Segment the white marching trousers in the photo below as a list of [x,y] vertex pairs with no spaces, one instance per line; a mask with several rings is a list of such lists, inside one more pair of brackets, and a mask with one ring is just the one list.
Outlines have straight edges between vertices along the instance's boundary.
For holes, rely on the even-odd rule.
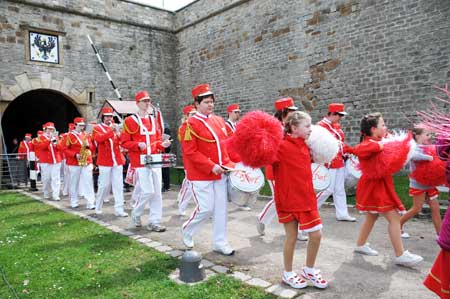
[[335,207],[336,217],[341,218],[349,216],[348,211],[347,205],[347,201],[345,189],[345,167],[341,167],[343,168],[329,169],[330,183],[329,187],[325,190],[318,193],[317,198],[318,208],[320,208],[330,195],[333,195],[333,199]]
[[192,187],[193,197],[197,205],[190,218],[182,225],[183,233],[192,237],[210,217],[212,214],[213,218],[213,243],[214,247],[220,247],[228,245],[227,232],[227,207],[228,203],[227,198],[227,176],[223,174],[220,180],[206,181],[191,181]]
[[124,210],[123,180],[123,165],[119,165],[115,166],[99,166],[98,188],[96,200],[96,211],[101,211],[104,199],[109,195],[111,188],[114,198],[114,208],[116,213],[123,212]]
[[179,212],[183,212],[186,210],[190,200],[192,196],[192,183],[185,177],[182,183],[181,189],[180,190],[178,194],[178,206]]
[[53,199],[60,199],[60,175],[61,163],[49,164],[51,163],[41,163],[42,177],[43,188],[44,194],[44,198],[49,198],[51,191]]
[[79,189],[83,190],[83,195],[87,202],[87,209],[94,207],[95,195],[93,185],[93,166],[94,165],[90,164],[86,166],[75,166],[69,165],[70,181],[70,204],[72,208],[78,206],[78,201]]
[[146,204],[149,203],[149,224],[159,224],[162,217],[162,196],[161,189],[162,175],[161,168],[140,167],[135,169],[135,185],[132,197],[134,201],[133,211],[132,212],[134,216],[139,217],[143,215]]
[[64,175],[63,176],[63,195],[68,195],[70,191],[70,176],[69,167],[66,163],[64,159],[62,165]]
[[272,222],[273,218],[277,215],[274,197],[274,184],[275,184],[273,180],[268,180],[269,185],[272,193],[272,200],[271,200],[266,204],[261,212],[258,216],[259,222],[262,223],[267,226],[268,225]]

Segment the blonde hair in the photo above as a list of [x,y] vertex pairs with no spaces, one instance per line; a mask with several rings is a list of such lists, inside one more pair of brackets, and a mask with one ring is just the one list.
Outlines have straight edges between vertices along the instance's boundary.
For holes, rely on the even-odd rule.
[[285,124],[285,132],[288,133],[292,133],[292,127],[294,126],[298,126],[303,120],[307,120],[311,121],[311,118],[309,114],[305,112],[301,111],[296,111],[291,114],[288,117]]

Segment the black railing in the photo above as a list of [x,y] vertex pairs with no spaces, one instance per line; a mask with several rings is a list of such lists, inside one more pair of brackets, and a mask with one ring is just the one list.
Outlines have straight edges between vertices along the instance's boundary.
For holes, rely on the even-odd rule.
[[0,189],[15,189],[26,188],[29,183],[29,174],[28,163],[25,155],[11,154],[0,154],[1,159],[0,168]]

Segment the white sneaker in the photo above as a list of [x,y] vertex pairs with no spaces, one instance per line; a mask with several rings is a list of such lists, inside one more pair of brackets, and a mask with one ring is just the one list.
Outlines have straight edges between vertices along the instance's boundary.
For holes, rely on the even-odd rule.
[[370,247],[368,243],[366,243],[366,244],[362,246],[358,246],[354,248],[354,252],[359,253],[370,256],[377,256],[378,254],[378,252]]
[[394,264],[410,267],[412,267],[420,263],[424,259],[420,256],[415,254],[410,253],[409,251],[405,250],[401,256],[395,258],[394,262],[396,263]]
[[121,211],[113,213],[116,215],[114,216],[121,217],[128,217],[128,213],[127,213],[123,211]]
[[190,249],[194,247],[194,242],[192,238],[192,236],[190,236],[182,232],[182,241],[185,246]]
[[336,217],[337,221],[357,222],[356,221],[356,218],[348,215],[343,217],[337,218]]
[[403,232],[402,231],[401,238],[405,239],[409,239],[410,237],[410,236],[407,232]]
[[186,216],[186,212],[184,211],[178,210],[178,213],[176,213],[180,216]]
[[328,284],[328,283],[321,275],[321,271],[317,269],[312,269],[315,270],[311,273],[305,270],[307,269],[303,268],[302,270],[302,274],[301,274],[304,279],[308,280],[312,283],[314,287],[321,289],[323,289],[327,288]]
[[261,237],[262,236],[265,235],[265,224],[259,221],[259,216],[257,216],[257,221],[256,225],[257,231]]
[[251,211],[251,208],[248,206],[243,206],[239,208],[241,209],[239,210],[244,211]]
[[141,218],[140,216],[136,216],[132,214],[131,216],[132,220],[132,224],[133,223],[135,227],[141,227],[142,225]]
[[94,210],[95,208],[95,206],[93,205],[88,205],[87,204],[86,209],[90,210]]
[[309,238],[307,233],[300,230],[298,231],[297,240],[302,241],[308,241]]
[[97,215],[101,215],[104,213],[101,211],[97,211],[96,209],[95,214]]
[[54,197],[54,201],[60,201],[60,197],[56,197],[55,199]]
[[283,273],[282,277],[282,281],[285,285],[286,284],[295,289],[299,289],[306,288],[308,285],[306,281],[306,280],[299,276],[295,273],[289,277],[285,277],[287,276]]
[[232,247],[227,244],[228,245],[220,246],[214,246],[213,251],[214,251],[223,255],[228,256],[234,255],[235,251]]
[[149,223],[146,227],[147,230],[161,233],[166,231],[166,227],[158,223]]

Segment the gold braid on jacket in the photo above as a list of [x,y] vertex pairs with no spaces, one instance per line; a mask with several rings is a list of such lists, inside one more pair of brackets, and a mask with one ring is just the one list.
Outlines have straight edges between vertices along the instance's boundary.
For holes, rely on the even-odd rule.
[[189,123],[187,123],[186,131],[185,133],[184,140],[187,141],[191,141],[192,139],[191,133],[193,135],[200,140],[201,140],[208,143],[214,143],[217,141],[214,139],[207,139],[200,136],[195,132]]

